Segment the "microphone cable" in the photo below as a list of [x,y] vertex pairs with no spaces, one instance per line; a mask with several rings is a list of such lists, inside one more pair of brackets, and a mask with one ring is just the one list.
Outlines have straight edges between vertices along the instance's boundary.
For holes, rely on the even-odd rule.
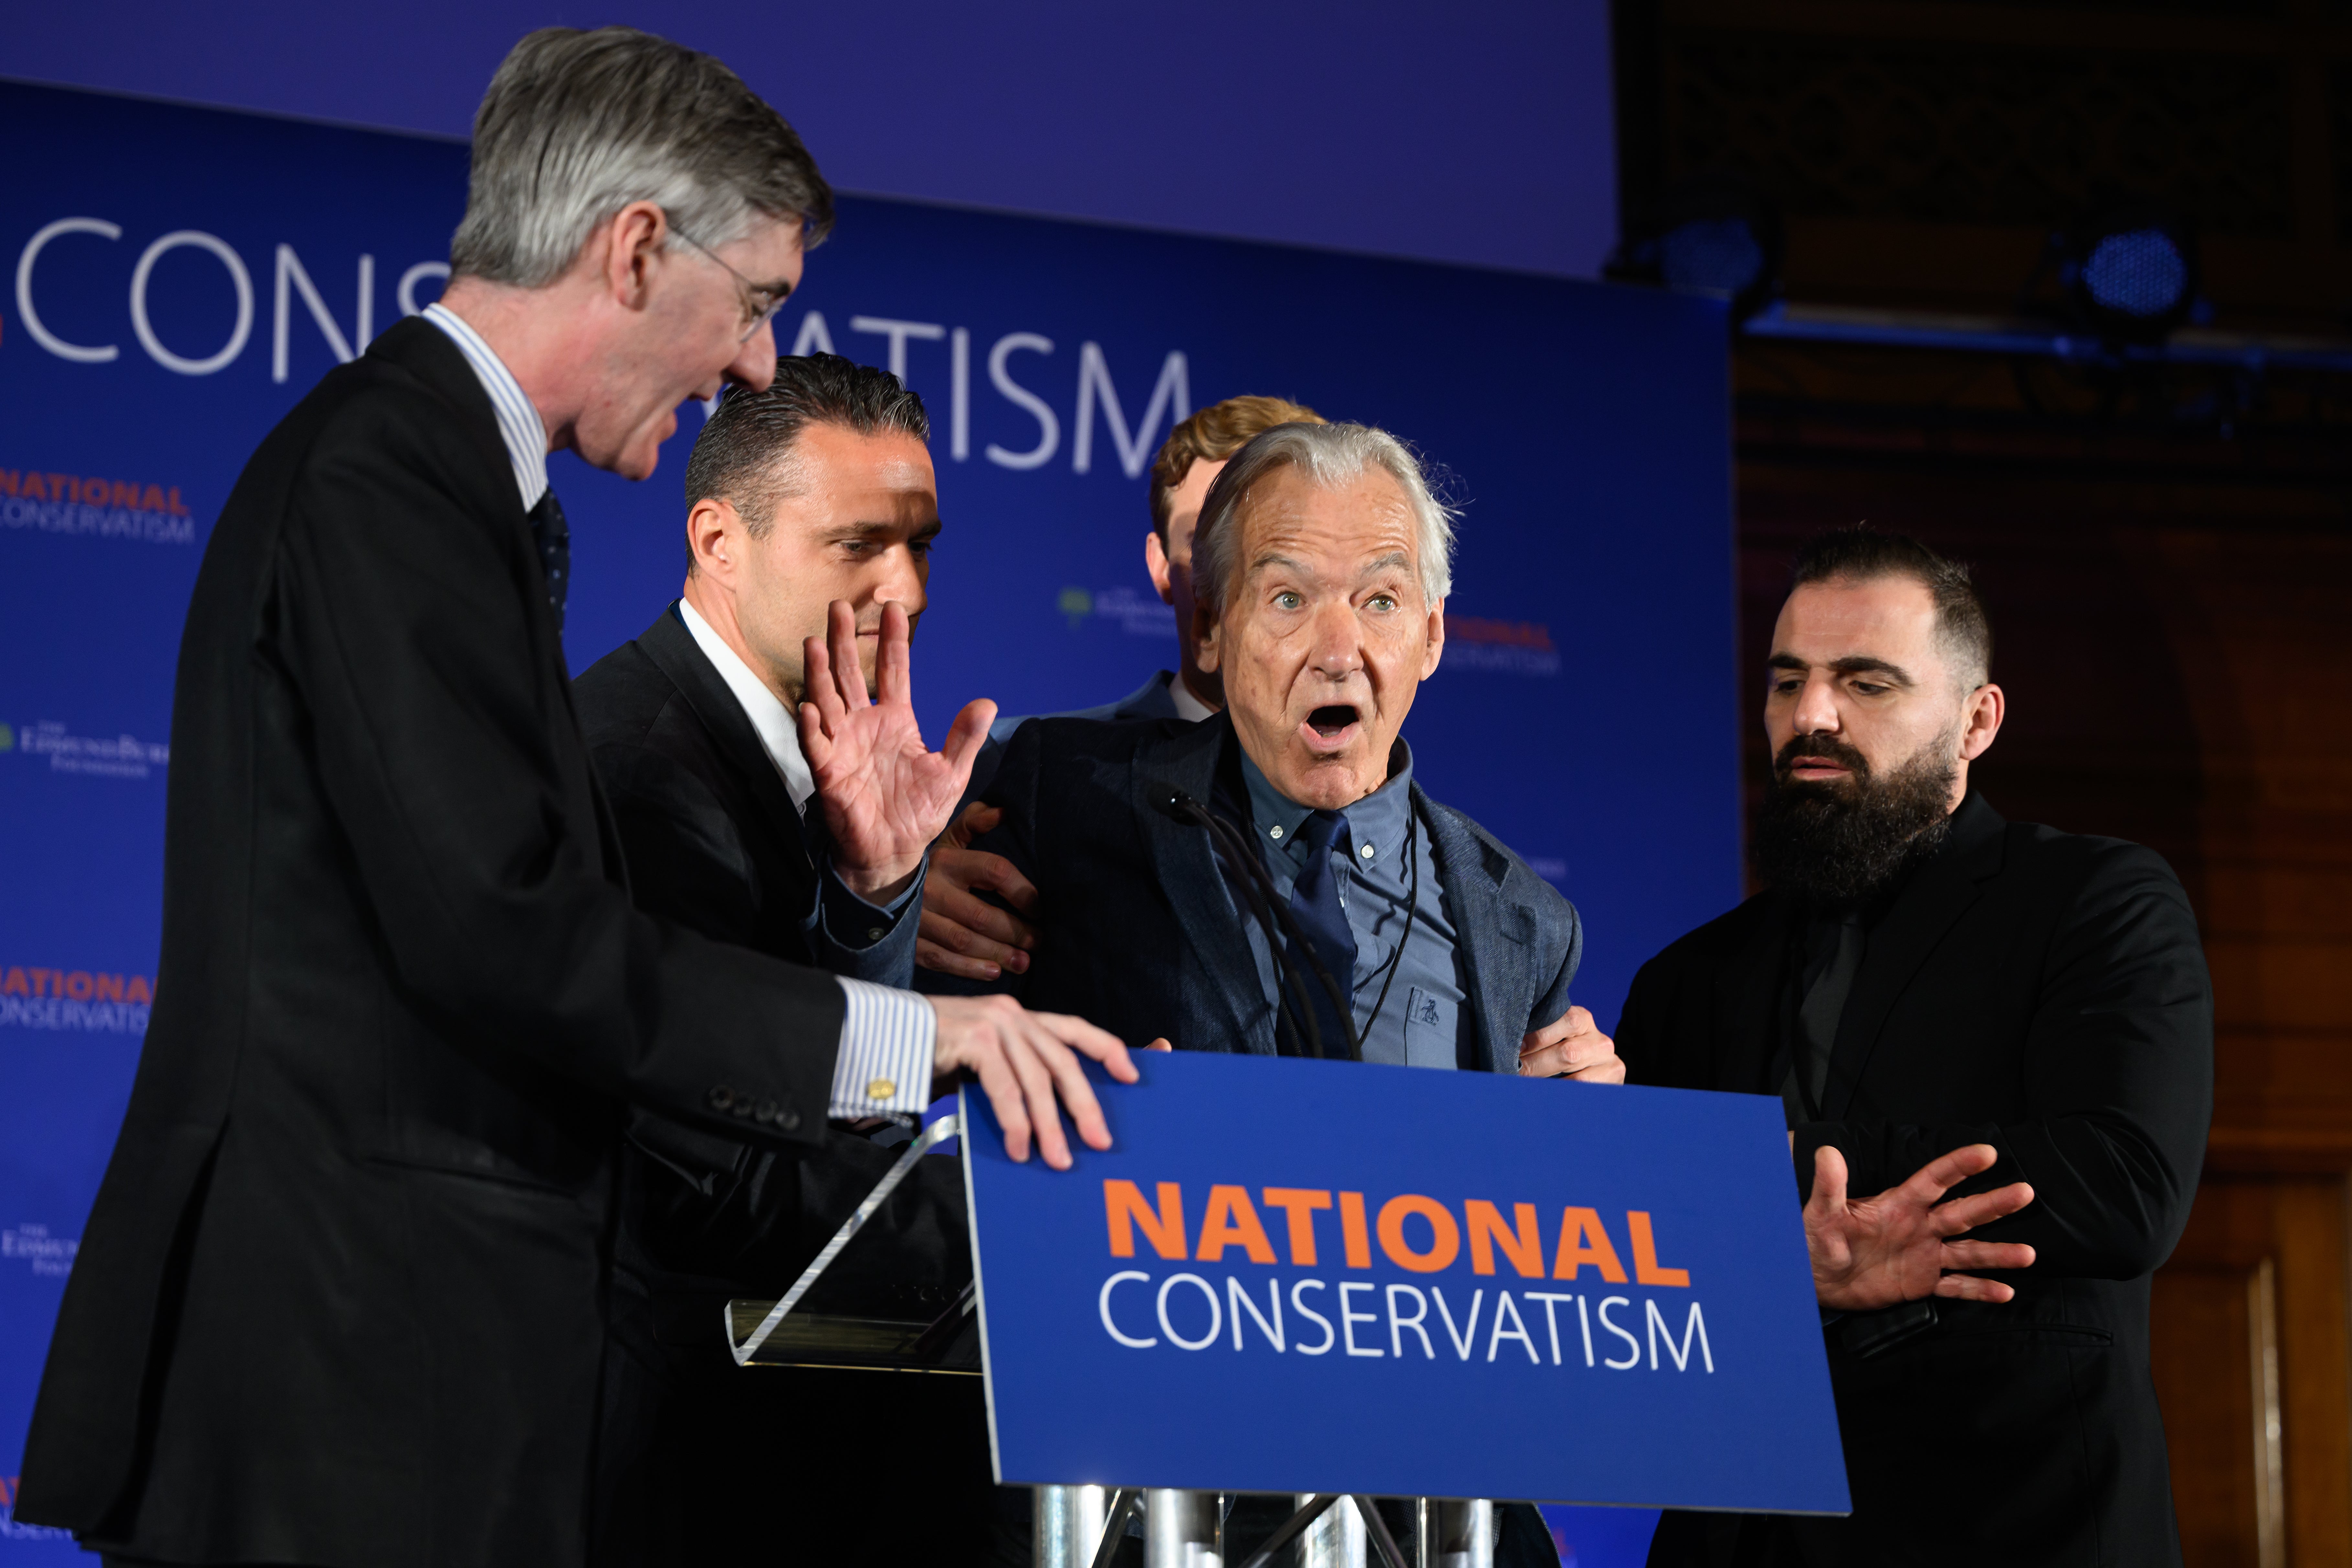
[[1318,1059],[1329,1059],[1302,974],[1286,960],[1286,939],[1295,942],[1331,1000],[1345,1032],[1349,1059],[1361,1061],[1360,1041],[1352,1025],[1352,1007],[1283,900],[1255,848],[1234,825],[1181,790],[1170,789],[1161,799],[1162,806],[1173,818],[1207,830],[1213,853],[1227,870],[1229,884],[1238,887],[1265,935],[1276,976],[1277,1003],[1282,1016],[1290,1019],[1295,1034]]

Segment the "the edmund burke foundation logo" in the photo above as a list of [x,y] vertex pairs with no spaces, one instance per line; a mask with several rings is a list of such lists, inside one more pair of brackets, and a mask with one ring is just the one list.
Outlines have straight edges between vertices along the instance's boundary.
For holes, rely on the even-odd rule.
[[1560,670],[1560,656],[1546,625],[1450,614],[1445,616],[1446,638],[1443,667],[1496,673],[1543,677],[1557,676]]
[[142,741],[126,733],[110,737],[72,734],[61,722],[46,721],[15,726],[0,723],[0,752],[17,751],[28,756],[43,756],[53,772],[143,780],[168,767],[170,752],[168,743]]
[[194,544],[194,517],[182,499],[180,487],[100,475],[79,475],[57,471],[0,468],[0,527],[124,539],[166,544]]
[[144,1035],[152,1002],[153,985],[149,976],[112,972],[55,969],[35,965],[0,965],[0,1027]]

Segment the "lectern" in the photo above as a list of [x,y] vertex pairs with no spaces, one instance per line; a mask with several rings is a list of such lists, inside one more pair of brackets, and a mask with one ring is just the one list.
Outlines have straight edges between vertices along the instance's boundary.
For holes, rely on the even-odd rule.
[[[1108,1568],[1121,1542],[1139,1535],[1150,1568],[1488,1568],[1497,1543],[1496,1499],[1840,1515],[1850,1508],[1813,1289],[1777,1098],[1552,1082],[1331,1061],[1139,1052],[1133,1086],[1088,1068],[1115,1141],[1108,1152],[1076,1148],[1070,1171],[1010,1159],[985,1098],[973,1094],[917,1140],[781,1300],[730,1303],[724,1326],[737,1361],[985,1376],[995,1479],[1035,1487],[1038,1568]],[[974,1265],[972,1289],[945,1313],[923,1321],[809,1312],[807,1292],[928,1151],[960,1131]]]

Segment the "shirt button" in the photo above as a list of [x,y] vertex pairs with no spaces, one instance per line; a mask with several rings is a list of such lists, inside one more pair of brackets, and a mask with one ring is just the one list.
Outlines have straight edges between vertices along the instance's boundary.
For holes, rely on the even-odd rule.
[[866,1089],[867,1099],[879,1101],[889,1100],[897,1093],[898,1087],[893,1079],[886,1078],[877,1078],[869,1082]]
[[1279,840],[1284,835],[1284,830],[1279,825],[1272,826],[1269,830],[1269,837]]
[[881,940],[885,934],[884,927],[876,926],[868,929],[866,932],[866,938],[869,942],[877,942]]
[[1366,844],[1360,847],[1360,852],[1362,858],[1369,859],[1373,858],[1375,852],[1373,845]]

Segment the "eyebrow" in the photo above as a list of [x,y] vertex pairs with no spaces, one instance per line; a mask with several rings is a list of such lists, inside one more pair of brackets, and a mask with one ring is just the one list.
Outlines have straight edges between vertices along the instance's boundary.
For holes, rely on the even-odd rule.
[[[1832,673],[1842,675],[1874,673],[1885,675],[1895,684],[1909,687],[1916,684],[1909,671],[1900,665],[1876,656],[1856,655],[1831,661],[1824,667]],[[1800,672],[1810,670],[1813,666],[1791,654],[1785,652],[1776,652],[1768,659],[1768,666],[1772,668]]]
[[[824,531],[829,536],[837,538],[869,537],[895,532],[902,526],[898,522],[887,520],[860,520],[835,525]],[[911,530],[910,537],[922,537],[937,534],[944,528],[944,519],[938,515]]]
[[[1370,577],[1390,568],[1410,569],[1412,564],[1409,553],[1398,549],[1369,563],[1360,570],[1359,580]],[[1269,552],[1254,559],[1248,570],[1253,574],[1270,566],[1282,566],[1305,575],[1315,575],[1313,569],[1307,564],[1278,552]]]

